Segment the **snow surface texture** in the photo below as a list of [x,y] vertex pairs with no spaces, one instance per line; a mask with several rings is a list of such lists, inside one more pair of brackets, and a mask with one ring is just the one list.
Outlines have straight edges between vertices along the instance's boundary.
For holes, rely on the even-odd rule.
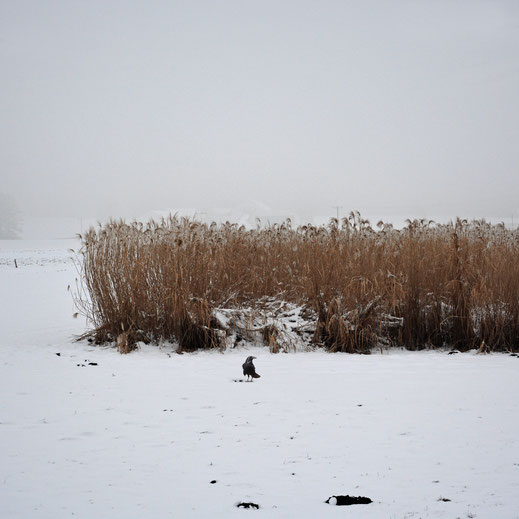
[[[326,517],[385,518],[519,518],[519,376],[519,358],[501,354],[488,355],[393,351],[369,356],[307,352],[272,355],[267,348],[243,347],[228,351],[176,355],[172,345],[144,346],[130,355],[120,355],[115,349],[74,343],[73,336],[86,330],[84,320],[71,318],[75,310],[66,286],[73,284],[76,273],[66,249],[78,244],[60,242],[48,243],[0,242],[0,518],[46,518],[241,517],[246,516],[315,518]],[[374,503],[341,508],[323,503],[332,495],[368,496]],[[251,354],[261,378],[251,383],[233,383],[243,378],[240,365]],[[242,502],[258,503],[260,509],[237,508]]]

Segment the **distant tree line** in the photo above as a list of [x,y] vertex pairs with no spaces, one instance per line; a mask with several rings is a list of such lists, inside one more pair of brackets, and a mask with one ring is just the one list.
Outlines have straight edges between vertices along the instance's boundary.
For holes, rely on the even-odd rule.
[[5,193],[0,193],[0,239],[17,239],[21,237],[22,229],[22,220],[21,213],[13,197]]

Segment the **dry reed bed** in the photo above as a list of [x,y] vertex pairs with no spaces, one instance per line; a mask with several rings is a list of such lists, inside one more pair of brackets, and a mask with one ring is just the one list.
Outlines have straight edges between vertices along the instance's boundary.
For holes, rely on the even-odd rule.
[[[234,224],[210,225],[175,217],[148,224],[115,222],[88,231],[82,238],[79,267],[82,278],[75,302],[93,326],[85,336],[98,343],[116,341],[121,352],[131,350],[136,341],[176,340],[182,350],[228,346],[230,336],[234,339],[246,338],[247,325],[242,310],[248,308],[249,330],[260,330],[262,339],[275,351],[280,350],[280,329],[264,319],[277,303],[279,315],[286,306],[302,307],[310,325],[298,331],[331,351],[368,352],[374,347],[403,346],[409,349],[449,347],[465,350],[472,349],[512,351],[519,350],[519,232],[481,221],[460,220],[442,225],[422,220],[408,221],[405,229],[397,230],[382,221],[374,228],[355,211],[341,221],[332,219],[328,226],[301,226],[293,229],[290,222],[249,230]],[[228,320],[222,320],[220,309],[227,309]]]

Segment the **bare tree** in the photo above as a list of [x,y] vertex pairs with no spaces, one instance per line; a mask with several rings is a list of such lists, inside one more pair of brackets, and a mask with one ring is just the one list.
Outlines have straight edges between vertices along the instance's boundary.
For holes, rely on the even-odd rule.
[[17,239],[21,237],[22,227],[22,220],[20,211],[13,197],[7,194],[0,192],[0,239]]

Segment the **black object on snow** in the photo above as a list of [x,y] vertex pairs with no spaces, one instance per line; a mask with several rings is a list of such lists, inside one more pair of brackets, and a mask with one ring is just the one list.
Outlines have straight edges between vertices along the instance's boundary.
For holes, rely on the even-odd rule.
[[255,368],[253,361],[256,357],[252,356],[248,356],[244,364],[242,365],[243,371],[244,376],[251,377],[251,379],[260,377],[260,375],[256,373]]
[[357,504],[366,504],[373,503],[371,499],[367,497],[360,496],[354,497],[356,496],[342,495],[335,495],[328,498],[325,502],[329,504],[334,504],[338,506],[345,506]]
[[248,508],[246,509],[250,508],[259,509],[259,505],[251,502],[242,502],[238,504],[237,507]]

